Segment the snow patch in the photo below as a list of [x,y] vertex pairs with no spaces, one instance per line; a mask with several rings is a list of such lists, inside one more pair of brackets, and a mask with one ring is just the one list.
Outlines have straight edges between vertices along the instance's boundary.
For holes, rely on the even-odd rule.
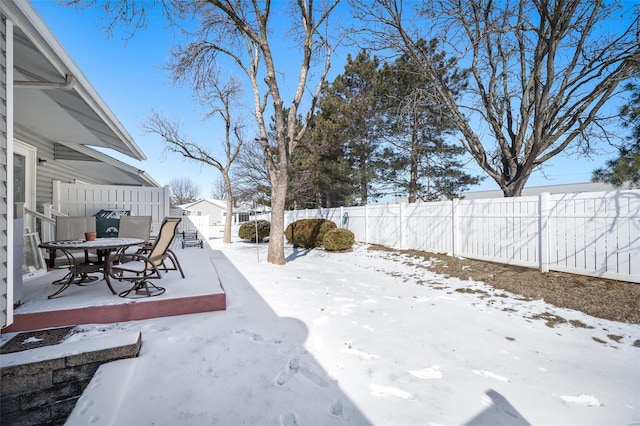
[[507,378],[485,370],[473,370],[473,373],[479,375],[501,381],[506,383],[510,383],[510,380]]
[[577,396],[561,396],[561,399],[566,402],[573,403],[580,405],[593,406],[603,406],[595,396],[588,394],[581,394]]
[[413,395],[407,392],[397,388],[389,386],[385,386],[374,384],[370,384],[369,388],[371,392],[374,396],[383,397],[396,397],[404,399],[412,399]]
[[425,368],[421,370],[410,370],[409,373],[418,378],[423,379],[442,379],[443,377],[442,373],[439,365],[433,365],[433,366]]

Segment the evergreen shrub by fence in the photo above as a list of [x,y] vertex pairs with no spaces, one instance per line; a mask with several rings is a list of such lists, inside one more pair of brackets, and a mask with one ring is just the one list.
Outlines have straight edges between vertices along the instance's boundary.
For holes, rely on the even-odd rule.
[[285,235],[288,243],[292,244],[295,247],[312,248],[321,246],[323,243],[324,235],[329,231],[337,227],[335,223],[329,220],[323,219],[301,219],[288,225],[285,231]]
[[[240,226],[238,233],[239,237],[244,240],[249,240],[256,243],[256,221],[247,222]],[[258,220],[257,223],[258,232],[257,230],[258,238],[259,243],[270,234],[270,222],[265,220]]]
[[333,229],[325,233],[323,241],[324,248],[329,251],[342,251],[351,249],[355,242],[355,238],[354,233],[346,229]]

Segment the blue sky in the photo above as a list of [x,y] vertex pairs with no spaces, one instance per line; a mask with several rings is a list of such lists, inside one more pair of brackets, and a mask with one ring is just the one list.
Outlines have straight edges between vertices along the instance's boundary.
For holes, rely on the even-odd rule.
[[[219,151],[223,128],[218,123],[202,120],[204,110],[193,100],[191,88],[187,86],[173,86],[170,81],[169,72],[164,68],[169,60],[171,47],[180,43],[180,36],[160,22],[151,22],[148,29],[140,30],[131,39],[126,40],[117,32],[110,38],[101,28],[103,22],[98,19],[99,10],[82,10],[58,5],[54,0],[32,0],[33,4],[51,30],[97,91],[148,157],[143,163],[126,157],[114,156],[134,166],[146,170],[159,184],[166,185],[173,178],[190,178],[199,185],[201,197],[211,197],[213,183],[219,178],[219,172],[211,166],[186,161],[178,154],[164,152],[165,145],[159,137],[145,132],[142,125],[153,109],[170,119],[179,119],[183,133],[196,143]],[[614,156],[615,151],[604,143],[601,154],[589,159],[563,155],[551,160],[544,168],[544,172],[534,172],[528,182],[527,186],[552,185],[590,181],[592,171]],[[342,72],[347,52],[336,55],[329,81]],[[470,190],[499,189],[492,179],[487,178],[484,182]],[[470,162],[475,173],[480,173],[479,168]],[[289,81],[294,84],[298,74]]]

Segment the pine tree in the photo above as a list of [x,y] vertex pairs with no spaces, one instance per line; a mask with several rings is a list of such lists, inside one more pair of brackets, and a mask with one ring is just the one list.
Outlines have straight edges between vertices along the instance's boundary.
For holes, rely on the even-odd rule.
[[[623,106],[621,110],[621,117],[625,126],[630,127],[632,132],[627,141],[622,146],[618,147],[618,157],[612,160],[607,161],[605,167],[595,170],[593,174],[592,180],[609,183],[619,187],[623,186],[626,182],[631,187],[636,187],[640,188],[640,84],[637,83],[633,84],[628,84],[627,88],[632,91],[632,94],[629,103]],[[640,72],[640,68],[636,69]]]
[[338,76],[324,92],[319,104],[323,117],[331,123],[335,138],[334,143],[343,145],[344,154],[351,168],[351,175],[358,192],[358,202],[363,205],[382,195],[375,190],[380,180],[380,170],[382,166],[380,155],[383,138],[383,127],[384,112],[379,84],[379,60],[363,50],[354,58],[348,55],[344,73]]
[[[403,55],[392,64],[386,64],[381,71],[381,79],[386,101],[387,131],[389,143],[383,155],[387,165],[385,176],[388,181],[393,183],[396,190],[406,192],[410,203],[419,200],[432,200],[445,196],[451,198],[470,185],[477,183],[480,179],[466,173],[461,158],[465,151],[461,145],[448,142],[448,138],[456,129],[446,110],[441,108],[434,95],[433,83],[420,69],[411,56]],[[437,52],[437,43],[434,39],[428,43],[421,39],[416,46],[438,66],[439,76],[453,93],[458,93],[467,83],[466,73],[456,68],[443,52]]]
[[294,171],[290,179],[292,183],[290,187],[293,201],[292,207],[302,207],[311,208],[324,207],[328,208],[342,206],[351,205],[353,201],[355,188],[351,176],[351,168],[348,160],[345,155],[345,144],[341,141],[334,121],[323,112],[319,112],[314,118],[308,132],[300,143],[298,152],[292,156],[292,167]]

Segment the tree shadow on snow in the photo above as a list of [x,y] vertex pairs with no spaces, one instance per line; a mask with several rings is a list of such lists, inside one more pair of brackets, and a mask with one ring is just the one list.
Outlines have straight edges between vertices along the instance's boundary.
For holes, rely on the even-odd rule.
[[285,258],[286,262],[290,262],[297,259],[298,258],[306,256],[307,254],[311,252],[312,248],[306,249],[301,249],[297,247],[294,247],[292,253]]
[[[230,332],[231,339],[247,346],[247,350],[228,354],[235,364],[253,366],[242,373],[244,377],[241,383],[236,383],[239,394],[250,394],[261,399],[260,404],[267,408],[260,419],[244,418],[246,422],[252,424],[278,424],[282,426],[311,424],[336,425],[357,425],[368,426],[373,425],[324,369],[311,353],[304,348],[310,330],[300,319],[279,316],[221,251],[214,250],[211,257],[221,283],[227,294],[227,311],[221,315],[230,314],[236,319]],[[294,250],[293,258],[306,255],[310,250]],[[231,388],[223,391],[235,393]],[[240,408],[242,412],[242,402],[238,400]],[[221,423],[225,424],[225,419],[220,418]]]

